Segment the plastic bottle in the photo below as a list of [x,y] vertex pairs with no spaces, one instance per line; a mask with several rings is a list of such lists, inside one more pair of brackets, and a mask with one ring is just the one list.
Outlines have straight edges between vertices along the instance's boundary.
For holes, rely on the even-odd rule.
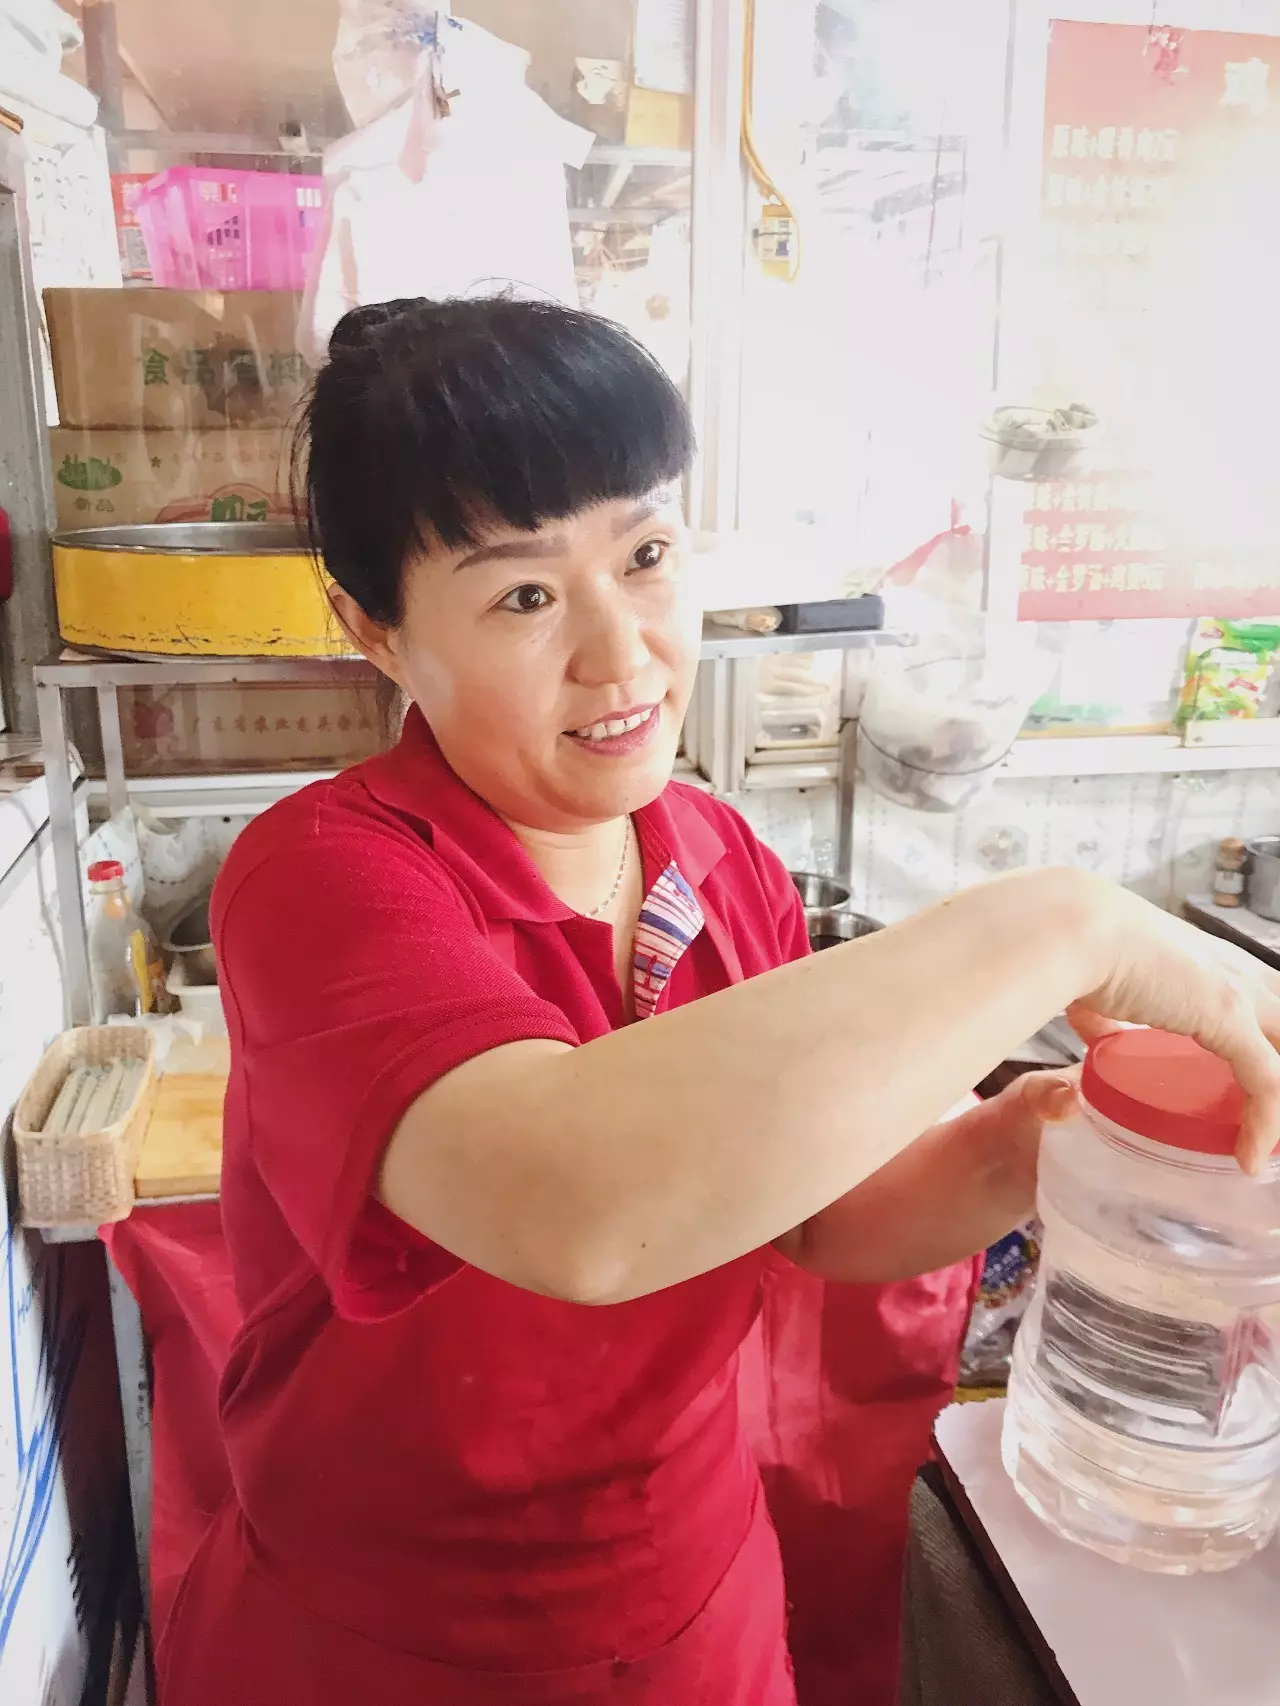
[[1003,1440],[1004,1464],[1024,1500],[1059,1534],[1122,1562],[1175,1575],[1231,1568],[1265,1545],[1280,1519],[1280,1164],[1259,1181],[1246,1177],[1233,1158],[1242,1098],[1227,1066],[1188,1039],[1135,1028],[1095,1043],[1084,1066],[1080,1117],[1046,1129],[1041,1151],[1038,1211],[1044,1230],[1037,1288],[1014,1348]]
[[154,933],[132,906],[125,886],[123,865],[114,859],[94,862],[88,869],[92,912],[89,931],[89,956],[95,1022],[102,1023],[114,1016],[137,1017],[144,1014],[170,1011],[160,950]]

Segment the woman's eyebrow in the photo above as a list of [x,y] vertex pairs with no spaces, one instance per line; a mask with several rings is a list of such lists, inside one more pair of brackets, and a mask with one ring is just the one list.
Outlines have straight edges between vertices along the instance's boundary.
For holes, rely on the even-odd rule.
[[656,492],[637,503],[632,510],[615,524],[613,530],[615,537],[621,537],[661,510],[670,500],[670,494],[665,492]]
[[[455,571],[484,562],[529,558],[543,558],[563,554],[567,549],[567,542],[562,535],[544,535],[540,533],[480,546],[455,564]],[[659,491],[640,501],[624,516],[613,525],[614,537],[621,537],[657,513],[671,501],[669,492]]]
[[479,547],[455,565],[455,571],[483,562],[523,558],[542,558],[563,554],[567,549],[567,542],[563,536],[538,534],[523,538],[517,538]]

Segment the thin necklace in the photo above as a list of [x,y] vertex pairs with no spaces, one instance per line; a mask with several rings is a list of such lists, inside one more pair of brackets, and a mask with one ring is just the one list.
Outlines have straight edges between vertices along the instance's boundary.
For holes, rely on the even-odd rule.
[[608,909],[619,892],[628,864],[631,845],[632,826],[630,816],[625,819],[624,844],[621,859],[613,885],[606,898],[594,908],[580,915],[589,919],[595,918]]

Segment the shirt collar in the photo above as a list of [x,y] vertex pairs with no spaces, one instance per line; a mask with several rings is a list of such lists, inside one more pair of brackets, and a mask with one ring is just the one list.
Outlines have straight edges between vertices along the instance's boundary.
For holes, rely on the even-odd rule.
[[[498,814],[457,776],[445,759],[419,708],[412,706],[396,747],[363,765],[357,773],[371,794],[383,805],[428,831],[434,850],[469,889],[486,918],[552,923],[578,917],[552,892],[524,848]],[[727,851],[719,835],[687,791],[670,784],[656,800],[633,815],[645,860],[648,887],[673,860],[685,880],[695,891]]]

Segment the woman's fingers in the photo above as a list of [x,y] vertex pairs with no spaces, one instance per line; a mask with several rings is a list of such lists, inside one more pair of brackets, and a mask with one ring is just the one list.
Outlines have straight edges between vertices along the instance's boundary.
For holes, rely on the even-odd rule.
[[1067,1019],[1081,1040],[1089,1045],[1105,1036],[1130,1027],[1124,1022],[1105,1017],[1082,1003],[1076,1002],[1067,1007]]
[[1061,1072],[1034,1071],[1024,1074],[1018,1081],[1023,1111],[1039,1124],[1060,1122],[1070,1117],[1076,1108],[1078,1071],[1069,1070]]
[[1280,975],[1234,944],[1208,934],[1125,891],[1103,883],[1092,888],[1097,928],[1088,938],[1106,971],[1101,981],[1067,1013],[1081,1037],[1090,1043],[1128,1024],[1150,1025],[1193,1038],[1230,1065],[1246,1097],[1237,1150],[1242,1168],[1260,1174],[1280,1142]]
[[1225,1015],[1210,1029],[1197,1033],[1197,1039],[1229,1062],[1247,1099],[1236,1154],[1244,1170],[1257,1176],[1280,1143],[1280,1001],[1276,991],[1277,975],[1251,955],[1232,944],[1216,944],[1225,951],[1221,958],[1232,996],[1225,1006]]
[[1280,1141],[1280,1055],[1255,1018],[1251,1014],[1226,1034],[1205,1033],[1196,1039],[1223,1057],[1231,1067],[1245,1095],[1246,1104],[1236,1151],[1241,1167],[1253,1175],[1260,1174]]
[[1225,979],[1216,992],[1217,1000],[1205,1004],[1212,1017],[1193,1031],[1196,1041],[1228,1062],[1245,1096],[1245,1107],[1236,1152],[1240,1164],[1249,1174],[1259,1174],[1280,1141],[1280,1053],[1275,1045],[1280,1038],[1280,1003],[1257,973],[1257,962],[1250,959],[1243,965],[1232,956],[1223,961]]

